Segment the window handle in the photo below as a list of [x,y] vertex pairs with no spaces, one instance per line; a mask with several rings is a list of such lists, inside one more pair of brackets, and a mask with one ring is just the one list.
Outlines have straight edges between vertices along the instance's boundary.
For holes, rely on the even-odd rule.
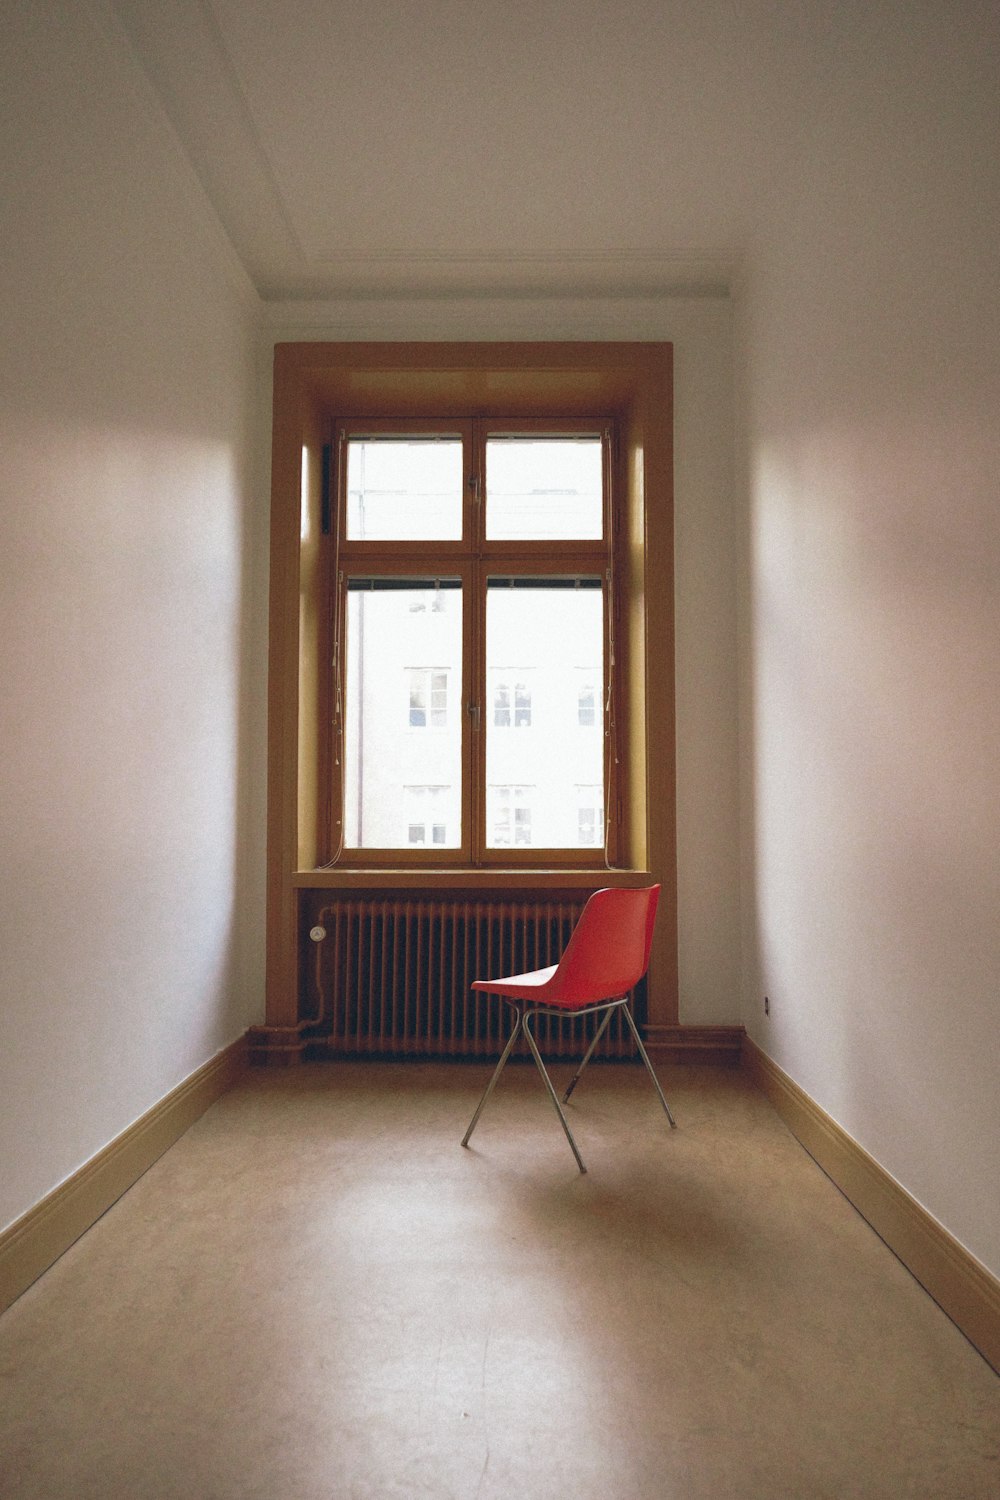
[[473,728],[474,732],[478,733],[480,728],[480,722],[481,714],[480,705],[470,702],[467,706],[467,713],[472,717]]

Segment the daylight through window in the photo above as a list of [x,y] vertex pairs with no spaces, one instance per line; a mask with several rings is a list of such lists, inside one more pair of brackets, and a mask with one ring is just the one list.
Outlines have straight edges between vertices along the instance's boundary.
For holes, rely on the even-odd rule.
[[610,423],[536,419],[531,422],[340,422],[335,429],[337,487],[331,592],[331,849],[349,862],[403,860],[593,862],[611,853],[617,831],[605,823],[605,807],[616,803],[615,696],[612,674],[615,605]]

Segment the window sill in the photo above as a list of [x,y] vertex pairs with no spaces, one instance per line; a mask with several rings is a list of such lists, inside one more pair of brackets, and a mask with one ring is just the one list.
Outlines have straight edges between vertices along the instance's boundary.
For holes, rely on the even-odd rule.
[[299,870],[292,874],[292,886],[301,889],[367,889],[485,890],[502,889],[581,889],[594,890],[607,887],[633,887],[651,884],[653,879],[648,871],[632,869],[495,867],[485,868],[418,868],[411,865],[401,868],[323,868]]

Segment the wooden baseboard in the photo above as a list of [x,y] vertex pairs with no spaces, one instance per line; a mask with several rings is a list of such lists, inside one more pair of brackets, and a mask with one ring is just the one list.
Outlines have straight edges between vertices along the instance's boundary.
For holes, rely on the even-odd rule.
[[717,1065],[740,1066],[744,1031],[743,1026],[651,1025],[645,1028],[644,1041],[653,1062],[678,1063],[703,1063]]
[[993,1368],[1000,1372],[1000,1282],[903,1188],[748,1037],[744,1042],[744,1066],[797,1139]]
[[[652,1061],[662,1063],[700,1063],[738,1067],[741,1061],[744,1030],[742,1026],[711,1026],[656,1025],[645,1028],[644,1041]],[[248,1035],[250,1063],[255,1066],[286,1067],[310,1058],[337,1054],[323,1038],[303,1039],[301,1027],[252,1027]]]
[[246,1070],[246,1037],[242,1037],[207,1062],[20,1219],[0,1234],[0,1312],[10,1305],[82,1235]]

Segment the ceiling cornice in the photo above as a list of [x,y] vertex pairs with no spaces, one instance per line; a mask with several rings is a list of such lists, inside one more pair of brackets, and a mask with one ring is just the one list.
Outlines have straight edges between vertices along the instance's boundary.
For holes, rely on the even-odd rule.
[[738,260],[736,252],[653,252],[611,248],[603,252],[555,251],[520,253],[416,253],[389,250],[376,255],[346,253],[313,261],[301,275],[260,286],[262,298],[269,302],[351,297],[505,296],[510,297],[645,297],[671,295],[727,295]]

